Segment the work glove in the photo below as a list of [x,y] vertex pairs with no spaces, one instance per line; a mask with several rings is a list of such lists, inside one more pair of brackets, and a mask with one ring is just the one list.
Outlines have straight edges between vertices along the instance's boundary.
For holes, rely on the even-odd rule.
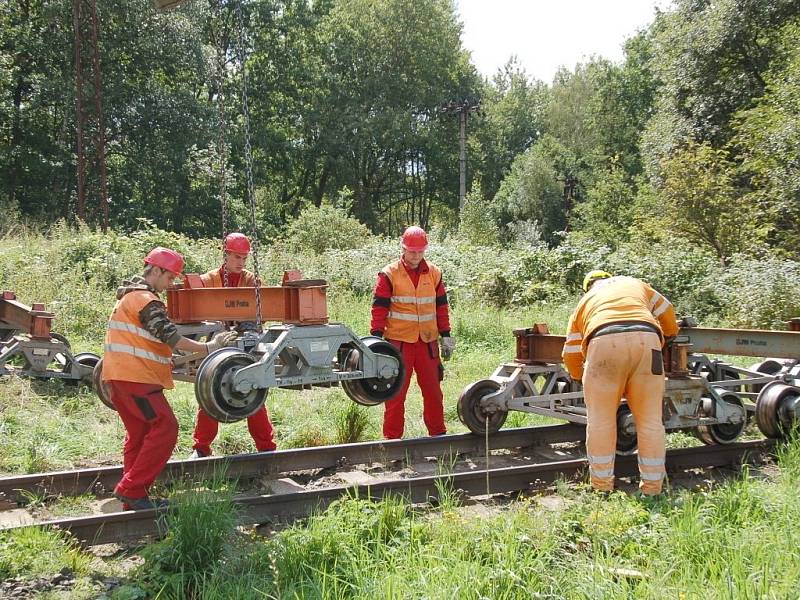
[[216,334],[212,339],[212,340],[206,343],[207,353],[209,354],[221,348],[235,345],[238,338],[238,335],[236,331],[223,331]]
[[451,357],[456,344],[455,339],[451,336],[445,336],[440,339],[440,355],[443,361],[448,361]]

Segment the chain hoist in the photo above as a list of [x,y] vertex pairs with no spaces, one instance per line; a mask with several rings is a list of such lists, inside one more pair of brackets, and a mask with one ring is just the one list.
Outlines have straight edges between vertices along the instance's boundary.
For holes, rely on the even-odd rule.
[[[223,23],[221,5],[223,0],[212,0],[213,20],[217,25],[216,54],[216,65],[214,75],[214,84],[216,88],[217,126],[217,176],[219,183],[219,188],[221,211],[223,250],[224,257],[224,240],[229,231],[228,224],[228,211],[226,160],[226,127],[224,89],[225,75],[225,50],[223,46]],[[228,288],[229,280],[228,271],[223,266],[223,286]]]
[[262,330],[261,289],[261,283],[258,259],[259,242],[257,230],[256,208],[253,178],[253,163],[250,130],[250,123],[248,103],[248,90],[244,30],[244,19],[242,11],[241,2],[236,2],[236,10],[238,41],[238,55],[241,68],[242,85],[241,90],[242,107],[244,130],[244,150],[247,187],[246,191],[249,204],[252,245],[253,265],[255,281],[256,319],[258,330]]

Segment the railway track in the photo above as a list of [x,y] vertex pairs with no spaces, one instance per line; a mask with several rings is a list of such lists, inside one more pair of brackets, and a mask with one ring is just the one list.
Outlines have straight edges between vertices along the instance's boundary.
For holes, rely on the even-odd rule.
[[[378,500],[386,496],[402,497],[412,503],[424,502],[438,496],[443,483],[469,496],[537,490],[546,487],[558,478],[574,478],[583,474],[587,466],[585,458],[559,459],[556,453],[543,458],[540,454],[526,463],[511,466],[492,459],[487,468],[406,478],[396,478],[364,484],[344,484],[266,495],[241,495],[235,498],[240,525],[252,525],[284,521],[306,517],[344,496],[353,495]],[[442,457],[469,454],[484,455],[484,439],[468,434],[441,437],[366,443],[282,451],[268,454],[250,455],[172,462],[164,475],[165,479],[187,476],[200,477],[225,463],[228,477],[257,477],[262,475],[395,460],[415,461],[430,456]],[[163,512],[147,510],[67,518],[41,522],[36,525],[67,530],[87,545],[130,541],[164,533]],[[774,445],[773,440],[758,440],[725,445],[670,450],[667,455],[667,469],[672,473],[697,468],[736,466],[754,457],[770,452]],[[1,481],[3,493],[13,492],[13,485],[78,493],[95,488],[97,482],[118,476],[119,468],[107,468],[6,478]],[[567,425],[552,426],[506,430],[489,438],[491,449],[530,447],[582,441],[584,428]],[[623,477],[637,474],[637,461],[635,455],[617,458],[616,475]]]
[[[347,464],[354,465],[397,460],[416,461],[428,456],[440,456],[485,453],[485,438],[466,433],[453,435],[397,440],[388,440],[284,450],[266,453],[256,453],[169,462],[159,479],[162,483],[188,477],[196,478],[212,475],[224,469],[226,477],[232,479],[247,479],[266,475],[306,470],[331,468]],[[0,498],[12,502],[22,502],[27,495],[73,496],[86,493],[109,494],[122,475],[122,466],[114,466],[4,477],[0,477]],[[501,431],[489,437],[489,449],[493,450],[582,441],[586,435],[582,426],[566,424],[510,429]]]

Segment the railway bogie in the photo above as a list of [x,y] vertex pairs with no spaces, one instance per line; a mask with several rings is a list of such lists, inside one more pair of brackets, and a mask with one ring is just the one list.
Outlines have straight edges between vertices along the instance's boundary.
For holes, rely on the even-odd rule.
[[[664,354],[666,382],[663,403],[663,420],[666,431],[691,431],[707,445],[731,444],[746,428],[750,414],[754,414],[759,428],[768,438],[784,437],[797,421],[800,403],[800,332],[787,332],[744,330],[713,330],[685,327]],[[495,415],[516,411],[527,412],[580,424],[586,424],[587,412],[581,384],[570,379],[554,350],[563,344],[563,337],[548,334],[546,326],[538,325],[533,328],[514,331],[517,338],[517,355],[514,361],[500,365],[490,377],[467,386],[459,399],[458,412],[461,421],[476,435],[485,435],[488,423],[490,434],[496,432],[503,424]],[[633,416],[624,399],[617,414],[617,453],[630,454],[636,450],[636,436]],[[760,348],[774,351],[780,358],[769,358],[746,368],[706,355],[710,350],[753,357]]]

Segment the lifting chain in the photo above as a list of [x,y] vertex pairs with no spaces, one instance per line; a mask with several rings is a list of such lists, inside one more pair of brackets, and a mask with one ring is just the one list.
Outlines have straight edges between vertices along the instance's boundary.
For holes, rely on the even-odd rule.
[[[224,94],[223,90],[225,81],[225,50],[223,46],[223,21],[221,8],[222,0],[211,0],[213,12],[213,20],[217,25],[216,53],[216,63],[214,75],[214,84],[217,94],[216,98],[217,114],[217,141],[216,145],[217,155],[217,176],[219,183],[219,188],[221,211],[223,246],[226,235],[229,233],[227,220],[228,216],[227,180],[226,165],[226,127]],[[223,286],[228,287],[228,271],[223,268]]]
[[244,149],[247,185],[247,195],[249,203],[252,246],[253,265],[255,280],[256,320],[258,330],[262,330],[261,287],[258,258],[259,243],[257,231],[257,227],[255,197],[253,179],[253,164],[250,129],[250,122],[248,104],[248,98],[246,60],[244,32],[244,18],[242,12],[241,1],[236,1],[236,12],[238,35],[238,54],[241,67],[242,84],[241,91],[244,132]]

